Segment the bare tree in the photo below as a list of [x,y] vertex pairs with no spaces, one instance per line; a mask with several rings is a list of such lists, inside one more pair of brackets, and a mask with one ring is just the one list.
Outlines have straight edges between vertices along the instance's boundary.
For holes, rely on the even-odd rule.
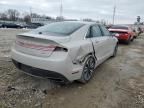
[[3,20],[7,20],[8,18],[7,19],[7,14],[5,13],[0,13],[0,19]]
[[8,9],[7,13],[9,17],[9,20],[16,21],[18,18],[20,14],[17,10],[13,9]]
[[30,23],[31,21],[31,16],[30,15],[26,15],[24,16],[24,20],[26,23]]
[[64,17],[62,16],[57,16],[56,19],[58,21],[63,21],[64,19]]
[[101,24],[106,25],[106,22],[103,18],[100,22]]

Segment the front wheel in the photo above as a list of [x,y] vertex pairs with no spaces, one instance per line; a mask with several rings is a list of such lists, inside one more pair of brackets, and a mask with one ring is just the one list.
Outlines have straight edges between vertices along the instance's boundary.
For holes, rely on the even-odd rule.
[[88,56],[84,64],[83,69],[82,75],[80,80],[78,80],[82,83],[86,83],[92,78],[94,71],[96,63],[96,61],[94,57],[93,56],[89,56],[89,58]]

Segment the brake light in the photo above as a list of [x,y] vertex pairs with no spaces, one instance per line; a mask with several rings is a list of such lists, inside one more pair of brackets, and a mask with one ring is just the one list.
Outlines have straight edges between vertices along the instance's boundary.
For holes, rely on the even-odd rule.
[[120,33],[120,36],[128,36],[128,33]]
[[46,45],[48,46],[44,45],[39,45],[31,43],[25,42],[18,40],[16,40],[16,44],[18,44],[20,46],[27,48],[39,50],[46,51],[52,51],[57,47],[54,45]]
[[19,45],[20,46],[27,48],[39,50],[44,51],[60,51],[67,52],[68,51],[67,48],[60,47],[55,45],[39,45],[32,43],[24,42],[17,39],[15,43]]
[[128,36],[128,33],[124,33],[125,36]]

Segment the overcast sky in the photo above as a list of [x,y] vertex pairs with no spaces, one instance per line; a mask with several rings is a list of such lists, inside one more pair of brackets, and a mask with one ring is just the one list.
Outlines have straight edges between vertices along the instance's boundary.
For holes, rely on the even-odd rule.
[[[66,18],[82,19],[85,18],[91,18],[95,20],[105,19],[106,20],[110,22],[112,22],[112,18],[114,3],[115,5],[115,0],[63,0],[63,16]],[[22,12],[30,12],[30,7],[32,8],[32,12],[38,13],[40,14],[44,14],[55,17],[60,15],[60,0],[0,0],[0,11],[3,11],[9,8],[16,9],[17,9]],[[136,17],[139,16],[143,17],[144,15],[144,0],[117,0],[116,3],[117,8],[116,9],[116,23],[132,23],[136,21]]]

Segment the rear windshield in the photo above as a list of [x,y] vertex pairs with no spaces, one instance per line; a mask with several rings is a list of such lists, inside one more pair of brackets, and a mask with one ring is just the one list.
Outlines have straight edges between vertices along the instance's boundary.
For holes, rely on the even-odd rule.
[[117,33],[119,34],[123,34],[128,32],[124,32],[114,31],[110,31],[110,33],[114,34],[118,34]]
[[122,26],[113,26],[109,29],[121,29],[128,30],[128,27]]
[[72,34],[74,32],[83,26],[85,24],[73,22],[55,22],[57,23],[52,23],[45,26],[39,28],[32,31],[30,32],[37,34],[47,34],[57,36],[64,36]]

